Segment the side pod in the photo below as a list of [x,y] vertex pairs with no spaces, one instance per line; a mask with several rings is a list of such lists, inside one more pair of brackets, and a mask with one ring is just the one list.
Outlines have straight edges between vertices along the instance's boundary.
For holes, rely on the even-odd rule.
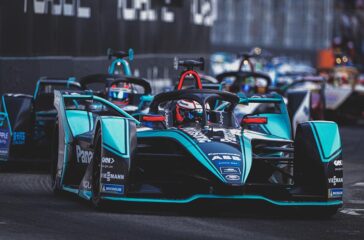
[[295,185],[303,189],[306,194],[319,196],[327,200],[331,199],[340,200],[342,199],[343,191],[343,171],[342,150],[340,134],[337,124],[333,122],[323,121],[310,121],[298,125],[295,139],[294,166]]

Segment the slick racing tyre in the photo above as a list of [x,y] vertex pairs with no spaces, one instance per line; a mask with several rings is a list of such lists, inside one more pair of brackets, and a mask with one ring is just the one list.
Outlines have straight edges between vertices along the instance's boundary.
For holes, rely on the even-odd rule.
[[59,183],[59,179],[57,179],[57,175],[58,155],[59,146],[58,125],[58,121],[56,121],[54,127],[52,136],[51,153],[51,168],[50,172],[51,182],[51,187],[53,191],[55,194],[59,194],[61,191],[60,185]]
[[101,190],[100,182],[101,176],[101,129],[99,129],[96,135],[94,156],[92,162],[92,198],[91,196],[92,205],[96,208],[100,209],[104,208],[105,204],[104,205],[104,200],[101,199],[101,193],[100,188]]

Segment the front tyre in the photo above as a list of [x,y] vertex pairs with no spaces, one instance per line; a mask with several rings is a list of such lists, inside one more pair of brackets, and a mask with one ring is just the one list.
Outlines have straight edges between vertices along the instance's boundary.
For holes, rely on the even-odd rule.
[[99,209],[104,207],[104,200],[102,200],[101,195],[101,133],[100,128],[96,134],[95,149],[92,162],[92,196],[91,198],[92,204],[95,208],[99,208]]

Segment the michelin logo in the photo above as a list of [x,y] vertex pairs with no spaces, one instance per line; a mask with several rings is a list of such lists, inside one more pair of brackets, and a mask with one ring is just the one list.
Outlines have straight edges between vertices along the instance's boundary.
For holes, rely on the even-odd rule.
[[343,189],[341,188],[331,188],[333,189],[329,189],[329,197],[332,198],[342,197],[343,195]]
[[109,192],[113,193],[124,194],[124,185],[108,184],[104,184],[102,188],[102,191],[105,192]]

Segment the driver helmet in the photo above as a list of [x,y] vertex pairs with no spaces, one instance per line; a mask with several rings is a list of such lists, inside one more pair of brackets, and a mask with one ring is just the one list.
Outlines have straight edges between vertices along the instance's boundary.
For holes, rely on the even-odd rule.
[[181,99],[183,100],[178,100],[176,106],[176,120],[178,124],[191,123],[193,123],[201,121],[203,112],[202,106],[197,101],[191,100]]
[[129,85],[124,85],[120,87],[115,85],[111,87],[109,91],[109,98],[112,102],[120,104],[125,105],[129,104],[130,98],[132,91]]

